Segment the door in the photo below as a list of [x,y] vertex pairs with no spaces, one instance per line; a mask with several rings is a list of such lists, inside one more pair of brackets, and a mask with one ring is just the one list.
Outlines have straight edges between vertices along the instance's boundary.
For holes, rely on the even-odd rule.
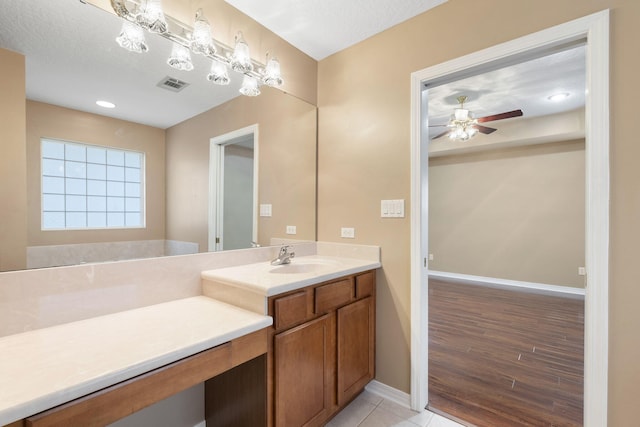
[[257,241],[257,209],[258,155],[257,124],[211,139],[210,172],[209,251],[214,251],[249,248]]
[[341,406],[351,400],[374,376],[374,366],[375,338],[373,297],[369,297],[341,308],[337,310],[337,393],[338,405]]
[[609,11],[604,11],[542,31],[416,72],[412,73],[412,213],[411,312],[412,334],[412,362],[411,407],[421,411],[427,403],[426,387],[428,372],[426,357],[428,349],[427,314],[428,289],[426,284],[428,264],[427,224],[425,220],[428,204],[427,145],[428,141],[421,113],[427,108],[423,91],[425,83],[446,80],[450,74],[474,67],[480,67],[490,61],[520,56],[525,52],[536,52],[543,46],[553,46],[583,37],[587,40],[587,62],[586,139],[586,270],[589,285],[585,289],[585,355],[585,378],[584,415],[585,425],[607,425],[607,344],[609,236],[609,83]]
[[333,385],[335,342],[335,314],[329,314],[276,335],[274,339],[275,367],[274,379],[275,385],[275,427],[308,427],[321,425],[331,411],[331,400]]

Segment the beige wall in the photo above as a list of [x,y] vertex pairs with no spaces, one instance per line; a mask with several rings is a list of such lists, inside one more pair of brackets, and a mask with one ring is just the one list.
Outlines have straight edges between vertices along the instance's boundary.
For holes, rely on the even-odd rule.
[[438,157],[429,160],[429,252],[435,257],[429,264],[430,270],[565,286],[584,287],[584,277],[578,275],[578,267],[584,266],[585,242],[585,163],[584,140],[580,140],[485,151],[469,154]]
[[[263,94],[254,98],[240,97],[167,129],[167,239],[199,242],[200,252],[208,249],[209,154],[210,139],[258,123],[258,199],[260,204],[273,204],[273,217],[259,217],[258,230],[258,242],[262,245],[268,245],[271,237],[286,237],[307,240],[315,240],[315,205],[316,131],[316,110],[314,106],[278,90],[262,87]],[[285,235],[286,225],[296,225],[297,236]]]
[[611,167],[611,202],[609,426],[622,427],[637,424],[637,388],[640,383],[640,341],[638,337],[640,288],[635,267],[640,235],[640,176],[636,113],[640,90],[636,82],[640,62],[636,40],[640,39],[640,3],[636,0],[550,0],[528,1],[496,0],[450,0],[439,7],[321,61],[318,72],[319,140],[318,240],[339,241],[340,226],[355,226],[356,243],[374,244],[382,247],[383,270],[378,281],[377,380],[408,392],[410,380],[410,219],[381,219],[379,213],[380,199],[410,198],[410,73],[503,42],[607,8],[611,8]]
[[[233,46],[235,37],[238,31],[242,31],[244,38],[250,47],[252,58],[265,64],[265,54],[269,52],[277,57],[281,64],[284,83],[281,89],[315,105],[317,101],[317,61],[302,52],[269,30],[236,9],[223,0],[163,0],[162,5],[165,13],[188,24],[193,23],[195,12],[198,8],[202,8],[204,15],[211,24],[214,38],[229,46]],[[110,0],[88,0],[88,2],[113,13]]]
[[22,269],[26,267],[27,217],[25,127],[25,56],[0,48],[0,76],[2,76],[0,103],[0,145],[2,152],[0,159],[0,271]]
[[[53,245],[80,243],[164,239],[165,229],[165,130],[121,120],[33,101],[27,101],[26,115],[27,155],[27,176],[29,208],[28,217],[28,246]],[[145,170],[146,227],[137,229],[41,231],[40,141],[42,137],[145,152]]]

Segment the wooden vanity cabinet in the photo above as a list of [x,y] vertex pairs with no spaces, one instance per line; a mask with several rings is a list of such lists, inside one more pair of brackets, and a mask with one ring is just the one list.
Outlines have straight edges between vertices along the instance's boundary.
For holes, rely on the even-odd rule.
[[268,362],[268,417],[270,426],[281,427],[305,427],[322,426],[336,413],[353,399],[375,375],[375,271],[371,270],[269,298],[269,314],[275,318],[269,341]]

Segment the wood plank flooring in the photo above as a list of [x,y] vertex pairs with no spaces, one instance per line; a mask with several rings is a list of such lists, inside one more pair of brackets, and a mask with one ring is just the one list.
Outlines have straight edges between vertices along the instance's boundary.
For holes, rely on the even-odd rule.
[[429,409],[448,414],[477,426],[581,426],[583,409],[584,300],[544,295],[429,279]]

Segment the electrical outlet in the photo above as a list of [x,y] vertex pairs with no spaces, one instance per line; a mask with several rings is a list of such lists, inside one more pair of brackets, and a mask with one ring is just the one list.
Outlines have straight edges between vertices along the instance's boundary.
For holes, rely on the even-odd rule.
[[286,234],[295,235],[297,233],[296,226],[286,226]]
[[578,275],[583,276],[587,275],[586,274],[586,270],[585,267],[578,267]]
[[431,252],[428,256],[429,261],[433,261],[434,260],[434,256]]
[[260,204],[259,209],[259,213],[261,217],[271,217],[272,215],[272,205],[270,204]]
[[355,238],[355,232],[354,228],[341,227],[341,237],[344,238]]

